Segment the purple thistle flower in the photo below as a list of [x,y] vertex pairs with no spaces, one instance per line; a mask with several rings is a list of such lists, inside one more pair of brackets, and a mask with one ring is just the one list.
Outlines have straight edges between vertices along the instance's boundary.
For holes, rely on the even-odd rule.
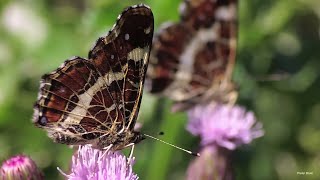
[[38,169],[35,163],[32,159],[27,156],[23,155],[17,155],[3,162],[3,163],[0,170],[0,179],[3,180],[22,180],[27,179],[38,180],[42,180],[43,176],[42,172]]
[[71,173],[68,175],[64,173],[59,169],[60,172],[64,175],[70,180],[103,180],[107,179],[114,180],[137,180],[138,176],[132,171],[133,160],[128,162],[126,157],[119,151],[114,152],[110,151],[106,152],[95,149],[88,145],[84,146],[80,146],[78,152],[73,155],[72,160]]
[[229,107],[231,106],[216,104],[210,104],[206,105],[199,105],[188,111],[189,122],[187,126],[187,130],[194,135],[199,135],[201,138],[201,146],[211,145],[215,145],[226,148],[230,150],[234,150],[238,146],[244,144],[248,144],[254,139],[263,136],[264,132],[262,129],[262,123],[257,123],[254,115],[252,112],[248,112],[243,108],[239,106]]

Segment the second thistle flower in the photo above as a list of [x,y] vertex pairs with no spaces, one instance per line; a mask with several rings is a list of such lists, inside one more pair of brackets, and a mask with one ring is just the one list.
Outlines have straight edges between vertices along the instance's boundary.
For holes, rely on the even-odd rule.
[[254,139],[263,136],[264,132],[262,129],[262,123],[257,122],[253,112],[247,112],[243,107],[237,106],[230,107],[230,106],[218,104],[210,104],[206,105],[199,105],[192,109],[188,111],[189,121],[187,127],[188,131],[194,135],[197,135],[201,137],[201,146],[211,145],[215,145],[226,148],[230,150],[234,150],[238,146],[244,144],[248,144]]

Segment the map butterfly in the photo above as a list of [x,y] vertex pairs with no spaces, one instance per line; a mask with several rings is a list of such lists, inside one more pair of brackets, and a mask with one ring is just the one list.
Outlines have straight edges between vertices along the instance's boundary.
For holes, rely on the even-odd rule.
[[173,109],[175,111],[188,109],[196,104],[210,101],[214,101],[224,103],[231,103],[235,101],[237,96],[235,85],[231,80],[233,68],[235,62],[236,50],[237,24],[237,0],[185,0],[180,7],[181,20],[177,23],[166,23],[161,26],[160,30],[155,36],[150,57],[150,65],[147,73],[146,86],[149,92],[164,95],[175,101]]
[[33,123],[38,127],[44,129],[48,132],[48,136],[56,142],[71,145],[78,145],[91,144],[93,148],[101,149],[110,148],[113,150],[118,150],[137,143],[146,137],[142,134],[134,130],[138,114],[142,96],[145,76],[147,70],[154,28],[154,22],[153,15],[149,7],[141,4],[130,7],[125,10],[120,14],[116,23],[106,36],[100,37],[90,51],[87,59],[79,57],[74,57],[64,62],[59,68],[52,72],[43,76],[40,84],[39,95],[34,107]]

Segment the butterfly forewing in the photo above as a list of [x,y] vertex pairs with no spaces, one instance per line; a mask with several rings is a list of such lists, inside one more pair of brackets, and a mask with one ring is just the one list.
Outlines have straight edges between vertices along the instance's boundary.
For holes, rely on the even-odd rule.
[[[134,125],[132,121],[138,111],[143,85],[145,74],[147,69],[149,53],[151,46],[151,41],[153,34],[153,19],[151,11],[145,11],[143,7],[130,8],[120,17],[124,21],[119,20],[113,29],[106,38],[102,38],[98,39],[97,43],[89,53],[89,58],[92,60],[102,76],[105,76],[110,87],[105,90],[106,93],[111,94],[111,97],[105,100],[112,100],[112,102],[107,102],[109,107],[115,104],[117,105],[116,109],[120,113],[118,117],[120,122],[125,122],[132,129]],[[106,57],[109,59],[106,63],[104,59]]]
[[231,79],[231,75],[235,59],[237,26],[236,23],[237,18],[236,11],[237,0],[219,0],[215,1],[207,0],[185,0],[180,7],[181,18],[180,22],[173,24],[167,24],[163,25],[155,37],[150,59],[150,66],[147,77],[147,88],[152,93],[159,93],[169,97],[177,103],[197,103],[206,99],[217,100],[221,97],[223,102],[224,96],[234,89]]
[[38,99],[35,106],[34,119],[34,123],[38,126],[47,130],[51,138],[58,142],[68,144],[91,144],[95,147],[100,148],[113,144],[116,149],[120,149],[139,138],[137,133],[133,132],[133,128],[135,124],[137,117],[142,96],[142,92],[145,75],[147,69],[150,50],[152,44],[153,28],[153,16],[151,10],[147,7],[143,5],[138,5],[127,8],[118,18],[118,21],[109,33],[104,37],[100,37],[89,53],[89,60],[77,57],[66,61],[61,67],[49,74],[43,76],[40,87]]

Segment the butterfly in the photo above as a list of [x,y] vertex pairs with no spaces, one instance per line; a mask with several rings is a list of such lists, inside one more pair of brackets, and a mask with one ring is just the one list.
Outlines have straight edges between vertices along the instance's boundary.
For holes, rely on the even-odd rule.
[[153,36],[154,24],[153,14],[150,8],[145,5],[142,4],[133,6],[127,8],[119,15],[116,23],[106,36],[100,37],[88,54],[88,59],[78,57],[74,57],[65,61],[61,66],[51,73],[43,75],[40,85],[38,97],[34,107],[33,123],[38,127],[47,131],[49,137],[53,139],[55,142],[70,145],[81,145],[90,144],[93,148],[119,150],[139,142],[145,138],[141,133],[134,130],[142,97],[145,77],[148,65]]
[[237,25],[237,0],[185,0],[180,6],[180,21],[176,23],[164,23],[154,38],[153,47],[151,51],[149,68],[147,74],[146,87],[149,92],[162,95],[168,97],[174,101],[173,111],[178,111],[185,110],[198,104],[212,101],[226,103],[235,101],[237,96],[236,85],[231,81],[233,68],[235,63],[236,49]]

